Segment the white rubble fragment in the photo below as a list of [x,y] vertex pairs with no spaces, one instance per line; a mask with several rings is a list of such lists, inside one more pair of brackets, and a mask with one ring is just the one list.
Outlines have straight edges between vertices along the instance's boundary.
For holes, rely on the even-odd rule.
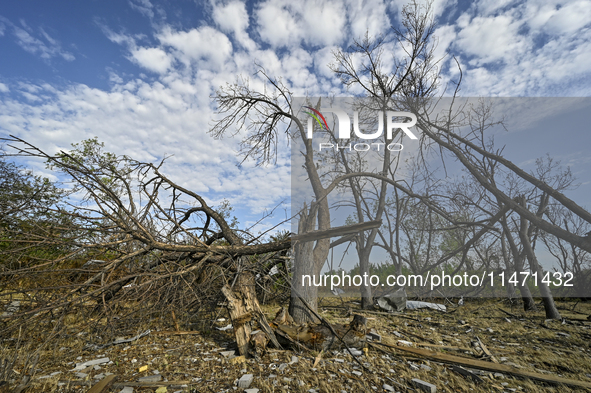
[[138,380],[138,382],[157,382],[161,381],[162,377],[160,374],[155,374],[157,375],[153,375],[142,377],[141,376]]
[[81,363],[77,363],[75,368],[72,371],[82,370],[86,368],[86,367],[93,366],[101,364],[107,363],[111,360],[108,358],[100,358],[98,359],[90,360],[86,362]]
[[298,363],[299,359],[297,356],[292,356],[291,358],[291,362],[290,360],[289,365],[294,365],[292,364]]
[[221,331],[226,331],[232,329],[233,329],[233,325],[232,324],[228,324],[227,326],[220,328],[217,327],[215,328]]
[[134,391],[133,387],[125,387],[118,393],[133,393]]
[[382,388],[386,391],[391,392],[395,392],[395,389],[391,386],[387,384],[384,384]]
[[240,388],[244,388],[244,389],[249,387],[253,380],[253,374],[244,374],[238,381],[238,387]]
[[415,378],[411,380],[416,388],[425,392],[432,393],[436,393],[436,386],[430,383]]
[[442,304],[431,303],[427,302],[417,301],[407,301],[406,304],[406,309],[410,309],[431,308],[432,309],[444,312],[446,312],[446,306]]

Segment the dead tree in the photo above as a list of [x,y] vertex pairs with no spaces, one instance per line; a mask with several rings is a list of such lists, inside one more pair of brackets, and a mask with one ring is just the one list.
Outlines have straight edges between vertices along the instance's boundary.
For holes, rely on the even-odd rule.
[[[383,113],[382,125],[387,124],[386,111],[399,109],[398,99],[408,97],[431,98],[438,87],[438,60],[433,57],[436,45],[433,37],[435,26],[430,3],[422,5],[414,1],[402,8],[402,25],[400,29],[394,29],[393,43],[405,52],[404,56],[398,57],[386,52],[384,48],[389,43],[383,37],[373,38],[366,35],[362,40],[355,40],[353,45],[347,50],[337,50],[334,55],[334,64],[330,67],[346,87],[361,87],[371,103],[368,107],[361,100],[359,104],[366,109]],[[382,219],[386,206],[388,182],[382,181],[375,184],[362,184],[359,179],[349,178],[348,184],[353,196],[358,221]],[[366,234],[361,233],[354,239],[359,260],[360,274],[369,274],[370,256],[378,234],[378,228]],[[389,149],[384,149],[380,174],[395,179],[392,169],[398,167],[398,157],[392,154]],[[341,149],[336,160],[343,165],[346,174],[367,171],[361,167],[354,168],[349,155]],[[363,308],[373,307],[372,287],[363,282],[360,288]],[[385,133],[378,139],[385,145],[402,141],[403,133],[399,129],[389,140]],[[368,188],[373,188],[374,203],[370,209],[366,199]],[[391,72],[385,71],[391,64]],[[359,65],[357,59],[362,60]]]

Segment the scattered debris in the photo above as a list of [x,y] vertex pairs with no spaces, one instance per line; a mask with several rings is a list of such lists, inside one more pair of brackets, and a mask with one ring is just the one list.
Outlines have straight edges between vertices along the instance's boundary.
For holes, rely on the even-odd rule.
[[421,380],[416,378],[415,378],[411,380],[416,388],[425,392],[434,393],[437,391],[436,386],[430,383]]
[[562,384],[566,385],[591,389],[591,382],[582,381],[566,378],[554,376],[550,376],[538,373],[518,369],[512,365],[504,364],[497,364],[485,361],[450,355],[438,352],[415,348],[392,346],[384,344],[378,344],[393,348],[444,363],[449,363],[457,365],[462,365],[484,370],[502,373],[541,381],[549,383]]
[[114,383],[118,376],[114,375],[110,375],[108,376],[107,376],[91,388],[87,393],[100,393],[104,392]]
[[111,360],[108,358],[100,358],[98,359],[90,360],[86,362],[81,363],[77,363],[75,367],[72,371],[84,370],[86,368],[90,366],[98,365],[106,363],[107,363]]
[[162,377],[160,374],[157,374],[153,375],[141,377],[138,380],[138,382],[148,382],[152,383],[153,382],[157,382],[161,381]]
[[484,381],[479,376],[472,372],[463,368],[458,366],[452,365],[451,370],[452,368],[452,371],[456,372],[464,376],[465,377],[469,377],[473,381],[476,383],[481,383]]
[[438,304],[434,303],[419,301],[407,301],[406,303],[406,307],[407,309],[411,309],[430,308],[439,311],[446,312],[446,306],[442,304]]
[[248,388],[252,382],[253,380],[253,374],[244,374],[238,381],[238,387],[241,388]]
[[385,310],[390,312],[395,311],[399,312],[403,310],[407,305],[407,295],[403,287],[387,295],[378,298],[377,302],[380,307]]
[[110,343],[109,343],[102,345],[89,344],[86,349],[95,350],[99,350],[115,345],[117,345],[125,343],[129,343],[137,340],[150,334],[151,330],[149,329],[131,338],[127,339],[123,338],[119,338]]

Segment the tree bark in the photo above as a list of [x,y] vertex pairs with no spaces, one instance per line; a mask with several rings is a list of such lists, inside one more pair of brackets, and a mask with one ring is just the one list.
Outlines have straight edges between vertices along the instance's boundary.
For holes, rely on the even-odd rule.
[[537,274],[537,282],[542,298],[547,319],[562,319],[553,299],[550,289],[543,281],[544,273],[538,262],[529,237],[528,234],[528,229],[529,223],[522,216],[521,221],[521,227],[519,233],[524,252],[527,257],[530,264],[530,268],[531,272]]
[[256,321],[268,338],[278,349],[280,346],[261,309],[257,299],[255,288],[255,277],[250,271],[240,271],[238,275],[233,289],[226,285],[222,288],[222,292],[225,296],[228,302],[228,306],[238,348],[240,354],[248,358],[251,347],[251,340],[256,338],[251,336]]
[[[519,252],[506,222],[506,216],[501,221],[503,228],[503,232],[513,256],[514,273],[520,277],[523,275],[519,274],[523,271],[523,261],[524,257],[522,253]],[[529,311],[537,309],[531,293],[527,285],[522,285],[523,282],[518,277],[517,282],[517,286],[522,297],[524,311]]]

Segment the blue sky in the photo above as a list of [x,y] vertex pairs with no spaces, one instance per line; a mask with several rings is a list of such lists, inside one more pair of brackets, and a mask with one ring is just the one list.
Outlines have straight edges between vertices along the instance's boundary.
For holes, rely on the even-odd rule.
[[[277,164],[258,168],[249,161],[238,167],[237,139],[213,140],[208,133],[214,111],[211,96],[217,88],[241,75],[250,78],[251,85],[262,89],[263,83],[255,74],[255,60],[272,75],[282,77],[295,95],[317,96],[347,93],[328,68],[332,50],[350,45],[353,39],[365,34],[392,36],[391,26],[397,26],[403,1],[304,1],[270,0],[258,2],[224,1],[154,1],[148,0],[24,1],[4,2],[0,9],[0,135],[15,134],[50,152],[68,148],[70,143],[97,136],[109,151],[148,161],[158,160],[165,154],[172,155],[164,170],[180,183],[204,195],[214,206],[226,197],[236,207],[242,224],[254,223],[264,211],[284,202],[283,208],[289,208],[290,161],[288,148],[281,149]],[[463,69],[463,96],[533,96],[588,97],[591,93],[591,2],[543,0],[519,1],[482,0],[473,2],[442,0],[434,2],[438,42],[437,55],[442,57],[442,86],[460,75],[451,56],[455,55]],[[568,154],[586,158],[589,144],[581,144]],[[39,173],[46,173],[41,163],[31,163]],[[580,129],[575,136],[583,138],[588,131]],[[275,219],[284,218],[285,212],[280,208]]]

